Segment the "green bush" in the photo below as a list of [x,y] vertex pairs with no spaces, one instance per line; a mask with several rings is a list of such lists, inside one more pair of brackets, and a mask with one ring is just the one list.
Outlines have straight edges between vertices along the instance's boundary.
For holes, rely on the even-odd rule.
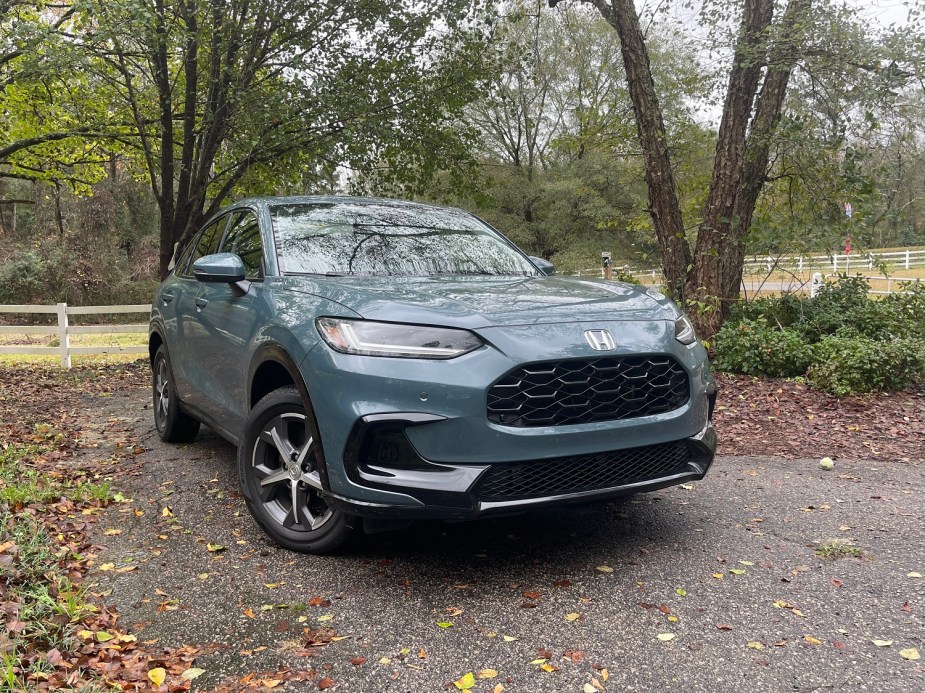
[[825,285],[813,299],[795,296],[763,297],[735,306],[723,327],[713,338],[714,364],[720,370],[770,377],[790,377],[806,374],[815,387],[840,395],[869,391],[901,389],[925,378],[925,309],[925,283],[906,284],[904,293],[893,294],[878,300],[869,298],[867,281],[862,278],[842,276],[836,281]]
[[806,372],[810,383],[817,388],[841,396],[862,392],[899,390],[925,378],[925,345],[917,339],[894,339],[887,341],[874,340],[860,335],[841,335],[827,336],[813,347],[813,363]]
[[714,338],[715,359],[714,364],[718,370],[737,372],[752,375],[779,377],[790,377],[804,374],[812,359],[812,350],[797,330],[789,328],[780,328],[755,320],[744,319],[736,323],[727,321]]

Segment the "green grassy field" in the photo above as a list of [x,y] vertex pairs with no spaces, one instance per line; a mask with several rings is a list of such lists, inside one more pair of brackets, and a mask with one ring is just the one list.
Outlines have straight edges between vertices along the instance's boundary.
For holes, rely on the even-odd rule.
[[[125,347],[130,346],[145,346],[147,342],[147,335],[140,333],[112,333],[73,335],[70,339],[71,346]],[[123,363],[145,358],[145,354],[128,353],[124,354],[115,353],[96,355],[74,355],[71,360],[75,364],[98,364]],[[60,343],[55,335],[34,335],[10,334],[0,336],[0,345],[56,346]],[[0,364],[9,366],[60,363],[60,355],[52,353],[38,355],[0,354]]]

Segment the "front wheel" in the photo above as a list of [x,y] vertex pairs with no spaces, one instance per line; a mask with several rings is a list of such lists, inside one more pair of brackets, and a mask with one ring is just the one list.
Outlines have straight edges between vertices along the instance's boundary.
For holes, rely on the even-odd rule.
[[308,424],[308,413],[297,388],[290,386],[271,392],[255,406],[248,417],[238,451],[238,465],[240,485],[249,511],[260,526],[274,541],[285,548],[299,552],[320,554],[333,552],[344,544],[352,534],[357,523],[356,518],[330,506],[325,502],[319,471],[321,460],[320,446],[315,443]]

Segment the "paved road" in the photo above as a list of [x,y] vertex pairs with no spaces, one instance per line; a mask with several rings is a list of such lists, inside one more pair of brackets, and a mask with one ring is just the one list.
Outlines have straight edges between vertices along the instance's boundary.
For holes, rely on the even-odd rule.
[[[923,465],[839,461],[832,473],[819,470],[816,461],[788,461],[772,458],[720,457],[704,482],[600,506],[550,511],[478,523],[419,525],[404,532],[366,537],[350,556],[316,557],[293,554],[269,545],[247,514],[236,488],[233,448],[206,431],[193,446],[161,445],[153,434],[143,392],[97,400],[89,405],[150,450],[138,456],[141,467],[118,482],[133,497],[100,520],[97,540],[108,546],[99,560],[139,566],[133,573],[100,572],[97,579],[140,638],[168,645],[219,643],[226,648],[196,661],[205,671],[193,689],[206,690],[253,673],[271,679],[280,666],[316,671],[318,678],[286,690],[316,690],[321,676],[333,679],[336,691],[456,691],[452,682],[469,672],[496,669],[498,677],[476,681],[474,691],[491,691],[500,683],[506,691],[579,691],[595,682],[605,691],[789,691],[801,690],[925,691],[925,660],[904,660],[899,651],[914,647],[925,656],[925,577],[925,523],[922,512],[925,478]],[[835,540],[861,547],[861,557],[820,558],[814,550]],[[305,654],[304,627],[345,637]],[[122,528],[119,536],[103,535],[105,528]],[[226,546],[224,551],[209,552],[207,544]],[[893,643],[878,648],[872,639]]]

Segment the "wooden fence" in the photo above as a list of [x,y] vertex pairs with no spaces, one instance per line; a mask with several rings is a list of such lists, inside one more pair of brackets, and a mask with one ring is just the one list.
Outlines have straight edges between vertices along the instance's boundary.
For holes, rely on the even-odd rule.
[[74,335],[97,334],[147,333],[149,324],[107,324],[78,326],[69,324],[69,316],[144,313],[150,314],[151,305],[69,306],[64,302],[53,305],[0,305],[0,314],[53,314],[57,316],[57,325],[0,325],[0,335],[57,335],[59,342],[58,346],[0,345],[0,354],[39,355],[58,354],[63,367],[70,368],[72,355],[97,354],[127,354],[148,353],[145,345],[132,346],[71,346],[70,339]]

